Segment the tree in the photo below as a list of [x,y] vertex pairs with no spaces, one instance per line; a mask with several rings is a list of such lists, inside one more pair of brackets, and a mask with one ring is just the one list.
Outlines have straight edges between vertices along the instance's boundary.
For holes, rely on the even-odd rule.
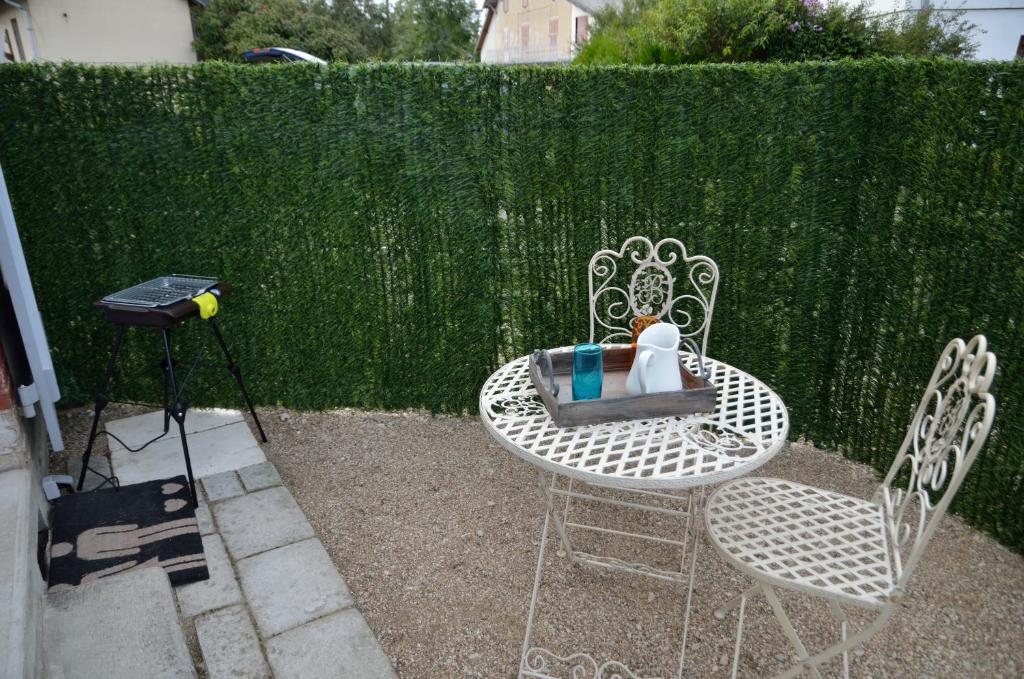
[[476,35],[478,30],[475,5],[472,0],[400,0],[396,8],[396,18],[393,29],[394,40],[393,57],[400,60],[452,61],[470,59],[473,55]]
[[[393,35],[394,17],[392,10],[392,0],[385,0],[381,3],[374,0],[363,0],[363,4],[360,9],[362,17],[362,30],[363,42],[371,58],[378,58],[385,59],[390,58],[393,52],[394,39]],[[336,2],[334,7],[339,8],[340,4]],[[354,3],[350,3],[350,7],[355,7]]]
[[195,34],[194,46],[201,60],[217,59],[239,61],[243,52],[253,48],[277,46],[303,50],[329,61],[335,60],[354,61],[366,58],[368,54],[363,38],[363,16],[350,0],[338,0],[331,6],[323,0],[212,0],[206,8],[196,8],[194,16]]
[[979,28],[964,19],[962,12],[937,12],[931,6],[921,11],[904,13],[880,20],[877,25],[878,33],[877,45],[880,52],[889,55],[916,56],[943,55],[959,58],[968,58],[974,54],[977,46],[971,39],[972,34]]
[[582,49],[576,61],[580,63],[629,63],[656,64],[756,61],[796,61],[818,59],[859,58],[875,55],[929,56],[942,55],[963,58],[974,53],[970,33],[975,27],[963,21],[958,13],[938,14],[929,9],[901,19],[875,19],[868,17],[863,5],[851,7],[837,2],[825,4],[820,0],[625,0],[621,8],[611,8],[600,14],[590,42]]

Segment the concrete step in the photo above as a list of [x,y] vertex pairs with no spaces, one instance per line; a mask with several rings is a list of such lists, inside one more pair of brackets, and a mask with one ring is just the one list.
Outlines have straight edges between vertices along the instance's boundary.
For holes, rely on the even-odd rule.
[[45,587],[37,562],[37,533],[39,525],[39,514],[31,474],[28,469],[15,469],[0,473],[0,676],[12,679],[35,679],[40,666],[42,627],[42,600]]
[[[104,427],[108,433],[114,435],[118,439],[108,436],[110,451],[124,448],[117,439],[124,441],[130,448],[137,448],[161,433],[163,429],[163,411],[159,410],[107,422]],[[185,420],[186,433],[190,435],[198,432],[244,421],[241,411],[230,409],[194,408],[188,410]],[[176,440],[179,436],[179,429],[176,423],[171,419],[169,431],[164,438]]]
[[[267,459],[240,413],[227,410],[199,410],[186,416],[186,430],[191,460],[195,478],[201,478],[263,462]],[[185,464],[177,426],[174,422],[167,435],[152,443],[144,449],[133,453],[121,446],[115,439],[108,437],[113,468],[121,483],[125,485],[166,478],[185,473]],[[163,432],[161,411],[107,423],[106,428],[135,449]]]
[[149,567],[112,576],[72,589],[48,593],[44,615],[45,645],[43,659],[46,679],[134,679],[140,677],[151,679],[188,679],[196,677],[179,619],[172,590],[166,573],[160,567]]

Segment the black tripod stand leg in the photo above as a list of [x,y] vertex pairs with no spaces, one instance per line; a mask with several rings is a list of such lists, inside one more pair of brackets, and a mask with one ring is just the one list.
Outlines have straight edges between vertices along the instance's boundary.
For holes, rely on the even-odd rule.
[[77,486],[78,491],[82,490],[87,472],[92,450],[97,434],[99,421],[103,410],[109,402],[107,391],[114,373],[117,357],[123,342],[126,327],[118,325],[117,330],[101,387],[96,397],[93,418],[90,433],[85,450],[83,454],[82,467]]
[[[165,435],[169,430],[170,414],[170,408],[171,404],[169,390],[170,388],[169,373],[170,366],[166,357],[161,362],[161,367],[163,374],[163,406],[164,410],[163,425],[163,431]],[[168,343],[170,339],[170,328],[163,331],[167,337]]]
[[256,413],[251,399],[246,389],[242,378],[240,369],[234,362],[218,326],[213,318],[210,318],[210,323],[217,341],[227,361],[227,368],[234,378],[244,398],[250,413],[257,427],[263,442],[267,442],[268,440],[260,421]]
[[186,466],[187,475],[193,507],[198,507],[198,500],[188,446],[185,428],[185,418],[187,411],[187,405],[180,400],[178,392],[171,349],[170,334],[165,328],[162,333],[167,371],[167,377],[170,388],[170,392],[174,398],[174,403],[165,413],[165,421],[168,416],[174,419],[179,428],[179,434]]

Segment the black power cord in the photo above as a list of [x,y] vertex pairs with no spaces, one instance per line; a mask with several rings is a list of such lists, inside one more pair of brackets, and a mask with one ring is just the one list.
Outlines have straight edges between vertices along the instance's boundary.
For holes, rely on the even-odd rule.
[[[208,324],[201,344],[185,376],[178,386],[178,391],[174,394],[173,402],[179,402],[187,385],[206,352],[208,348],[213,326]],[[103,428],[96,433],[97,437],[104,434],[115,440],[126,450],[131,453],[138,453],[150,445],[166,436],[168,432],[166,431],[146,442],[137,448],[132,448],[116,435]],[[115,474],[108,476],[96,470],[90,465],[86,465],[87,471],[103,479],[102,483],[92,490],[99,490],[109,485],[114,488],[120,488],[120,482]],[[139,402],[110,400],[109,403],[118,403],[132,405],[152,405]]]

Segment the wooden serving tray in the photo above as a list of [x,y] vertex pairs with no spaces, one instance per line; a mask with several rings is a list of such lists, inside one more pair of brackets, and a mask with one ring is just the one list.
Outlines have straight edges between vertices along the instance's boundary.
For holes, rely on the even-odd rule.
[[[717,399],[717,387],[707,379],[696,376],[680,363],[679,367],[684,387],[682,391],[657,393],[633,396],[626,391],[626,381],[635,353],[631,345],[605,345],[603,349],[603,378],[601,399],[572,401],[572,373],[573,349],[548,351],[554,375],[548,376],[546,361],[539,366],[534,354],[529,357],[529,367],[531,379],[548,411],[558,426],[568,427],[617,421],[672,416],[715,411]],[[552,381],[558,389],[552,389]]]

